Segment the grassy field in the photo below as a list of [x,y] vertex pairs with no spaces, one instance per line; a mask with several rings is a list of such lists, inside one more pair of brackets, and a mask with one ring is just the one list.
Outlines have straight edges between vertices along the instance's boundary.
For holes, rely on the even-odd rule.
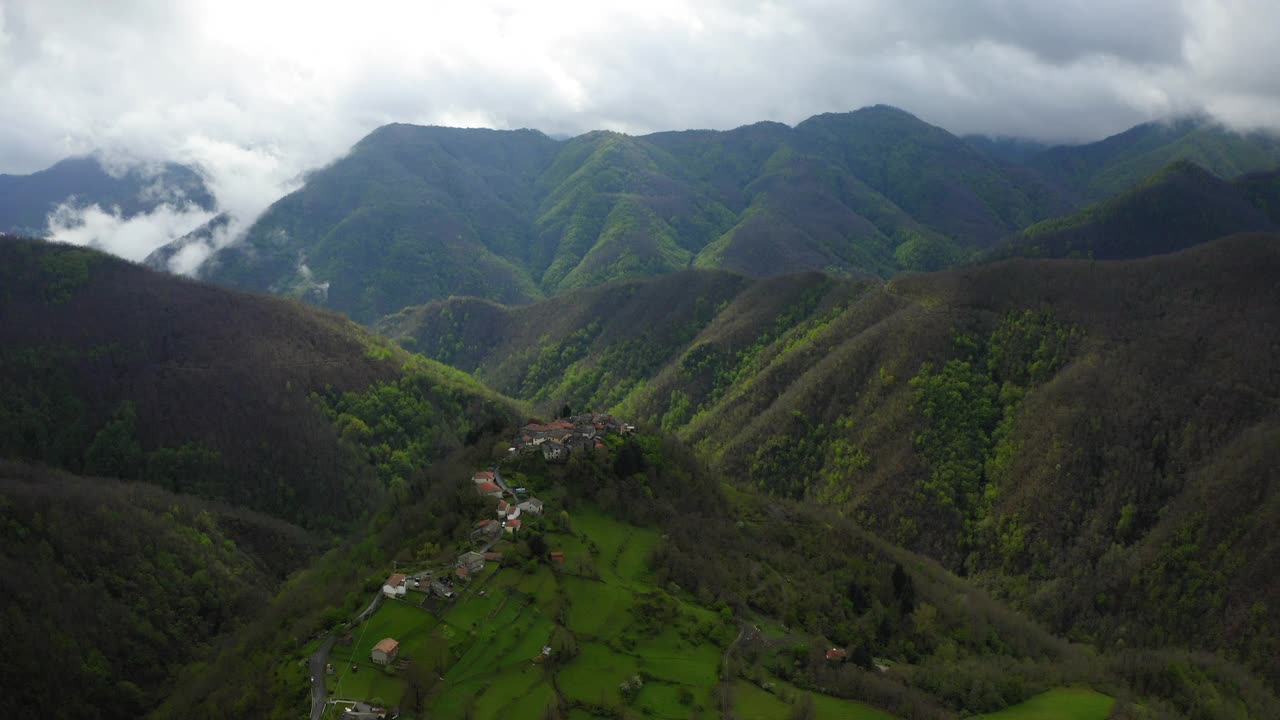
[[782,682],[775,682],[776,688],[774,692],[768,692],[753,684],[745,681],[738,681],[735,687],[735,709],[740,720],[785,720],[790,716],[795,701],[806,694],[813,697],[816,720],[894,720],[894,716],[862,703],[804,691]]
[[[489,564],[437,618],[420,607],[388,601],[362,628],[356,628],[354,644],[332,651],[338,674],[327,683],[337,697],[398,702],[402,695],[401,680],[369,662],[370,649],[384,637],[394,637],[402,643],[401,656],[419,658],[443,668],[442,677],[429,701],[428,717],[518,720],[542,720],[558,689],[564,702],[577,706],[569,716],[584,720],[593,716],[587,707],[616,712],[628,707],[657,720],[681,720],[714,707],[721,655],[737,633],[736,622],[654,584],[648,561],[659,541],[657,532],[624,524],[592,509],[580,509],[571,516],[569,531],[544,527],[547,549],[566,553],[563,567],[521,559],[518,544],[503,544],[510,564]],[[739,683],[740,715],[744,720],[786,718],[792,706],[786,701],[746,683]],[[890,720],[889,716],[866,706],[834,698],[814,696],[819,719]],[[568,630],[578,650],[572,658],[547,661],[541,649]],[[643,687],[628,700],[619,685],[636,677],[644,677]],[[361,669],[351,674],[352,663]]]
[[1008,708],[1000,712],[981,716],[987,720],[1105,720],[1109,715],[1114,699],[1106,695],[1082,688],[1058,688],[1038,695],[1023,703]]

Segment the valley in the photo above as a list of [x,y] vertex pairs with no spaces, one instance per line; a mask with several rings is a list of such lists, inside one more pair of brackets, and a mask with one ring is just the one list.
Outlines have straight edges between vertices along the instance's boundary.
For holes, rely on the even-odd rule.
[[159,272],[239,222],[217,210],[197,171],[174,164],[112,174],[90,157],[27,176],[0,176],[0,221],[30,234],[58,198],[116,203],[122,216],[146,217],[171,184],[212,220],[136,265],[85,247],[0,235],[0,583],[10,601],[0,633],[10,650],[0,667],[12,703],[34,707],[59,694],[67,716],[116,719],[323,718],[854,720],[1245,720],[1280,717],[1280,494],[1280,192],[1275,138],[1192,120],[1145,125],[1095,143],[1061,148],[959,137],[893,107],[877,106],[799,121],[635,136],[599,130],[559,140],[540,133],[386,124],[304,179],[189,278]]

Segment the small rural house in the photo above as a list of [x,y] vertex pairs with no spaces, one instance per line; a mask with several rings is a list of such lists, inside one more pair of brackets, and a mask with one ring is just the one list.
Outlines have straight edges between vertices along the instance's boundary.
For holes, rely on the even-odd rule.
[[840,648],[832,648],[826,651],[826,660],[834,662],[843,661],[847,658],[847,650]]
[[542,501],[536,498],[530,498],[518,504],[517,506],[522,512],[537,516],[543,515],[543,505]]
[[455,568],[455,576],[460,580],[470,580],[471,571],[465,566],[461,565]]
[[550,552],[550,557],[551,561],[558,565],[563,565],[565,561],[565,557],[564,553],[560,551]]
[[397,659],[399,648],[399,642],[392,638],[384,638],[375,645],[371,653],[371,661],[376,664],[383,665],[387,665],[392,663]]
[[407,591],[406,580],[406,575],[402,573],[395,573],[388,577],[383,587],[383,594],[390,598],[403,597]]
[[492,538],[501,534],[501,525],[497,521],[486,518],[476,524],[471,534],[472,541],[481,541]]
[[495,482],[496,478],[495,473],[491,471],[479,471],[474,474],[472,480],[474,484],[479,485],[488,482]]
[[458,565],[464,567],[473,572],[483,569],[485,562],[485,558],[483,554],[475,551],[470,551],[460,554],[457,559]]
[[504,527],[504,531],[509,534],[515,534],[520,528],[522,521],[518,518],[506,520]]
[[550,440],[541,445],[542,452],[545,459],[551,461],[560,460],[564,458],[567,452],[564,444],[558,441]]
[[502,490],[495,482],[487,481],[480,484],[476,485],[476,489],[479,494],[483,496],[500,497],[502,496]]
[[497,517],[505,519],[511,506],[506,500],[500,500],[496,508]]

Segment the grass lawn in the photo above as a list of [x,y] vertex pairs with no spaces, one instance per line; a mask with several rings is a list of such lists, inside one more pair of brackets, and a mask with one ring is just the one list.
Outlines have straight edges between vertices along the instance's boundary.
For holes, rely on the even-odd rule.
[[380,667],[364,664],[360,665],[358,672],[351,673],[351,662],[340,665],[335,663],[336,669],[335,676],[331,678],[330,687],[334,688],[333,698],[364,700],[380,698],[388,704],[395,705],[399,703],[403,690],[403,686],[399,678],[386,675]]
[[563,577],[560,582],[567,592],[570,601],[567,624],[572,631],[582,636],[604,639],[616,637],[631,620],[630,609],[634,602],[634,592],[617,583],[610,583],[573,577]]
[[609,517],[593,509],[581,509],[571,517],[571,525],[576,532],[583,534],[600,549],[596,564],[604,579],[631,582],[646,580],[650,574],[647,564],[648,557],[659,542],[659,534],[651,529],[631,526]]
[[1109,696],[1084,688],[1058,688],[1038,695],[1022,703],[999,712],[982,716],[988,720],[1106,720],[1115,700]]
[[791,710],[791,706],[778,698],[774,695],[759,688],[755,684],[740,680],[735,683],[734,689],[735,709],[738,720],[786,720]]
[[638,643],[634,650],[639,659],[640,668],[659,679],[706,688],[714,686],[718,680],[718,670],[722,649],[714,644],[703,642],[690,643],[683,639],[676,628],[669,628],[654,638]]
[[[735,685],[735,709],[740,720],[786,720],[792,710],[793,705],[749,682],[739,680]],[[790,693],[792,697],[799,697],[807,694],[813,696],[816,720],[895,720],[893,716],[875,708],[858,702],[800,690],[782,682],[775,681],[779,689]]]
[[619,684],[639,673],[635,658],[617,653],[600,644],[587,642],[579,645],[579,655],[559,671],[558,680],[561,691],[567,696],[587,703],[620,706]]
[[[634,704],[644,715],[668,720],[686,720],[693,712],[692,708],[695,703],[709,708],[709,692],[703,687],[685,687],[678,683],[664,682],[656,679],[648,682],[640,692]],[[693,695],[693,700],[687,705],[680,701],[680,690],[683,688]]]

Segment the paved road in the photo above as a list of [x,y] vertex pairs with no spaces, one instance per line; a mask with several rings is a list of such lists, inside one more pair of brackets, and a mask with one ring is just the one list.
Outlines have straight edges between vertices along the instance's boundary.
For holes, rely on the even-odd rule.
[[[312,704],[310,716],[311,720],[320,720],[328,700],[328,695],[325,670],[331,650],[336,640],[334,635],[330,634],[311,656],[309,663],[310,673],[312,680]],[[371,602],[353,621],[353,625],[358,625],[368,620],[384,601],[385,597],[379,588]]]
[[326,677],[325,670],[329,653],[336,640],[335,636],[330,634],[310,658],[310,672],[312,679],[312,697],[311,720],[320,720],[327,701],[327,691],[325,681]]

